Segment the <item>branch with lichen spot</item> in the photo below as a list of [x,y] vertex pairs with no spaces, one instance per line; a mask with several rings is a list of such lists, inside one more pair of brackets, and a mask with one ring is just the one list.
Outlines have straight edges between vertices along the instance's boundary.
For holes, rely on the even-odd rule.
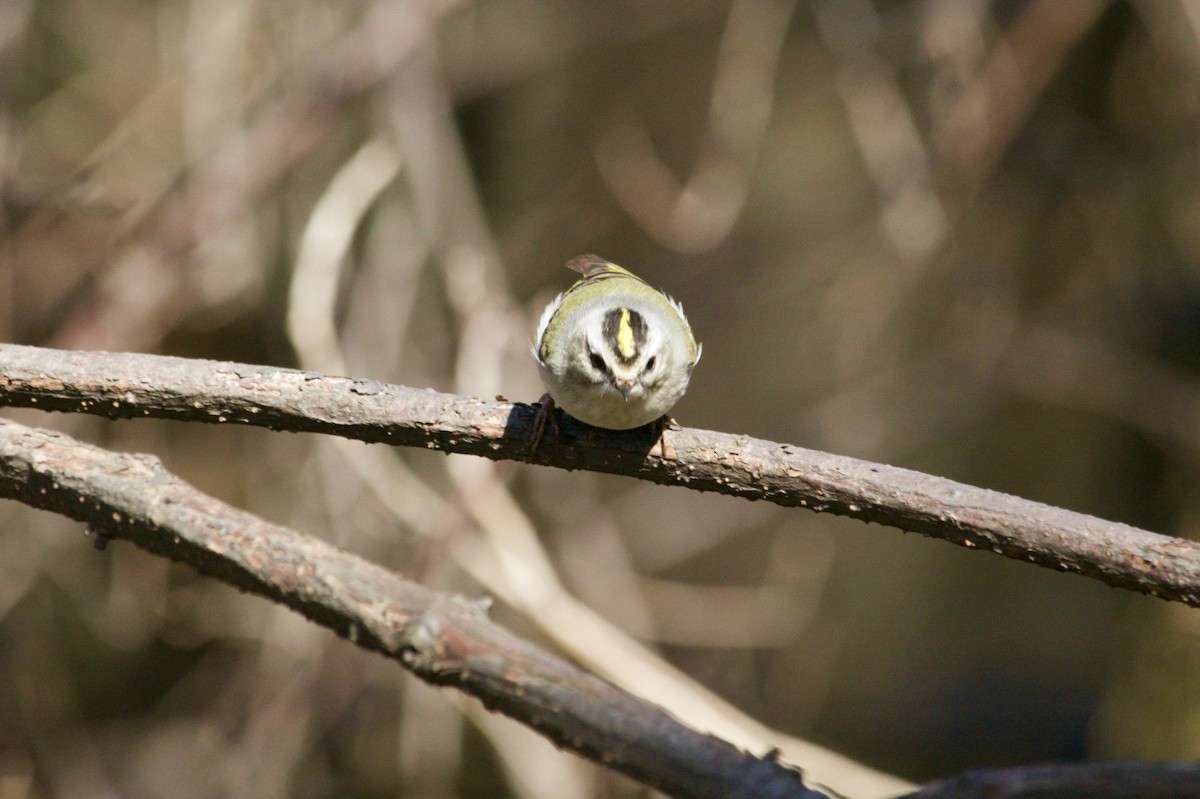
[[1112,585],[1200,607],[1200,544],[908,470],[742,436],[690,429],[669,429],[659,443],[656,426],[621,432],[592,428],[560,414],[532,453],[529,444],[537,407],[504,401],[491,402],[370,381],[269,367],[138,354],[65,351],[0,344],[0,404],[94,414],[110,418],[152,417],[219,423],[247,424],[282,430],[323,433],[369,442],[419,447],[574,469],[599,471],[858,518],[1100,580]]

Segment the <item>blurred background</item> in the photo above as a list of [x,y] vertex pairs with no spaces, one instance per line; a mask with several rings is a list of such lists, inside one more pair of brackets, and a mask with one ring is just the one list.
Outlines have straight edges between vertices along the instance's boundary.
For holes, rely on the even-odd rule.
[[[630,268],[682,301],[705,352],[675,416],[684,425],[746,434],[904,466],[1193,539],[1200,528],[1200,9],[1197,0],[600,1],[456,0],[4,0],[0,15],[0,339],[50,347],[139,351],[307,368],[491,398],[535,401],[542,391],[527,349],[542,306],[570,282],[566,259],[591,251]],[[881,527],[616,478],[248,429],[5,412],[119,450],[152,452],[205,492],[373,559],[433,588],[494,597],[500,623],[675,708],[650,672],[695,698],[709,692],[764,725],[916,782],[971,767],[1109,758],[1193,758],[1200,754],[1200,618],[1196,611]],[[79,525],[7,502],[0,512],[0,797],[88,796],[629,797],[649,791],[601,771],[285,611],[117,542],[98,554]]]

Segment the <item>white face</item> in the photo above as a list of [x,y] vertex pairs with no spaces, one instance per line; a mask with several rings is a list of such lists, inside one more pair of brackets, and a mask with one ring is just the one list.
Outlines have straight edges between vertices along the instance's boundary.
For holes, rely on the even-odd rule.
[[[632,297],[627,307],[596,303],[575,311],[566,325],[556,315],[562,311],[562,295],[544,310],[537,333],[537,349],[533,350],[544,385],[559,407],[578,420],[604,429],[623,430],[648,424],[668,413],[683,395],[701,348],[693,343],[680,307],[668,298],[669,308],[658,308]],[[559,321],[557,346],[546,347],[546,336]]]
[[592,382],[620,394],[627,400],[643,398],[663,380],[669,366],[670,354],[663,345],[661,331],[644,315],[633,309],[618,308],[592,313],[583,326],[586,346],[577,349],[576,367]]

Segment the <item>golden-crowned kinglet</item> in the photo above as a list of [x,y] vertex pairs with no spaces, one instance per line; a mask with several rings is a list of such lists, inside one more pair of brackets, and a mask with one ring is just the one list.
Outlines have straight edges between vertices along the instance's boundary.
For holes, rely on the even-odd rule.
[[552,401],[576,419],[598,427],[619,430],[635,428],[663,418],[685,393],[691,374],[701,354],[680,304],[624,269],[593,255],[580,255],[566,264],[583,277],[549,303],[541,317],[533,350],[543,382]]

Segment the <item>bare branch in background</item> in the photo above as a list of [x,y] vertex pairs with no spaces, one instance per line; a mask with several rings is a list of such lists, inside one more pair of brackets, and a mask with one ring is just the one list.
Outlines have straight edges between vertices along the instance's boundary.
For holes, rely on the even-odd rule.
[[936,184],[914,113],[905,99],[894,67],[877,52],[884,25],[872,3],[862,0],[824,0],[813,7],[825,44],[837,63],[837,85],[852,130],[879,195],[881,231],[897,254],[908,264],[921,264],[935,251],[949,231],[948,213],[936,191]]
[[531,456],[527,444],[536,410],[528,405],[491,402],[347,378],[330,377],[277,368],[133,354],[70,352],[0,345],[0,403],[120,418],[156,417],[326,433],[369,442],[421,447],[576,469],[587,469],[859,518],[1052,568],[1084,575],[1120,587],[1200,607],[1200,544],[899,468],[735,435],[686,429],[668,431],[669,457],[664,457],[650,429],[624,435],[588,427],[564,417],[557,435],[548,436]]
[[[1099,340],[1037,325],[1026,325],[1015,333],[994,374],[995,381],[1006,388],[1054,405],[1077,408],[1119,421],[1138,431],[1167,451],[1179,452],[1194,460],[1200,457],[1200,388],[1179,369],[1160,359]],[[1096,381],[1093,376],[1102,373],[1110,376],[1104,381]]]
[[204,495],[164,470],[155,457],[112,453],[74,441],[67,436],[3,421],[0,425],[0,494],[86,522],[99,537],[127,539],[151,552],[189,564],[236,587],[282,603],[359,645],[394,659],[429,683],[458,688],[497,710],[527,724],[560,745],[677,797],[715,798],[737,796],[820,799],[827,794],[806,788],[799,773],[771,756],[754,757],[714,737],[687,728],[662,711],[522,641],[489,622],[480,604],[460,597],[432,592],[326,543],[264,521]]
[[1110,5],[1110,0],[1089,0],[1064,5],[1053,0],[1034,0],[1023,7],[1017,17],[994,45],[979,69],[954,102],[939,116],[931,138],[939,159],[950,170],[943,182],[956,189],[955,211],[971,200],[1011,143],[1070,54]]
[[230,131],[187,171],[185,185],[163,197],[156,214],[146,219],[134,218],[123,245],[91,289],[75,300],[72,315],[52,339],[62,346],[121,348],[148,346],[170,328],[163,320],[184,316],[195,307],[199,294],[188,280],[187,261],[202,244],[227,238],[240,229],[262,197],[342,124],[347,106],[384,83],[429,35],[428,22],[414,6],[389,0],[379,0],[367,6],[360,24],[287,73],[288,83],[280,98],[264,91],[251,112],[248,124]]
[[592,149],[598,169],[616,199],[644,230],[664,246],[678,252],[697,253],[709,251],[724,241],[740,217],[748,197],[750,178],[774,103],[774,83],[788,25],[795,8],[795,0],[737,0],[731,6],[720,45],[707,118],[696,161],[686,178],[679,181],[658,153],[644,124],[631,111],[609,122]]
[[[880,12],[866,0],[823,0],[814,7],[825,45],[838,64],[837,84],[855,136],[880,198],[880,227],[885,236],[905,262],[921,264],[945,242],[953,226],[983,184],[1074,47],[1092,29],[1110,0],[1091,0],[1066,6],[1049,0],[1037,0],[1023,7],[1015,20],[984,55],[981,29],[991,13],[985,4],[953,3],[928,7],[926,44],[932,58],[953,61],[960,74],[942,83],[963,87],[952,94],[934,117],[933,129],[924,135],[918,122],[920,106],[907,100],[894,63],[880,53],[879,43],[886,37]],[[969,50],[969,58],[960,58],[963,49]]]

